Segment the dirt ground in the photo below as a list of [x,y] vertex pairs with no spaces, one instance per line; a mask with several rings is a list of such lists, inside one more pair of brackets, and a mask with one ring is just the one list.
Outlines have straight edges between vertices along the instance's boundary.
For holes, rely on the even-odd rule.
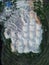
[[[44,41],[43,41],[43,44],[41,44],[41,49],[42,49],[42,52],[40,54],[29,53],[29,54],[18,54],[18,53],[12,53],[10,50],[12,49],[10,48],[10,43],[7,43],[9,40],[6,40],[6,42],[5,41],[3,42],[2,38],[1,39],[2,40],[2,53],[1,53],[1,61],[3,65],[49,65],[49,10],[46,10],[45,14],[46,13],[46,21],[45,24],[46,24],[47,31],[44,32],[44,36],[43,36],[43,39]],[[1,30],[2,26],[0,27],[0,30]],[[5,38],[3,37],[3,39]],[[4,42],[6,43],[4,44]],[[2,37],[2,35],[1,36]],[[1,31],[2,32],[2,31]],[[11,42],[11,41],[10,41]]]

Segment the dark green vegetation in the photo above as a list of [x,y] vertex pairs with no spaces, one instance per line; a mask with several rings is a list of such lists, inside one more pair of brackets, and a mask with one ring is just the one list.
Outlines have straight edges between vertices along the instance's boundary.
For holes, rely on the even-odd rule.
[[[28,53],[30,54],[24,54],[12,53],[11,50],[10,46],[11,40],[10,39],[6,40],[3,34],[4,31],[3,27],[4,29],[3,25],[4,26],[2,22],[2,29],[1,33],[2,31],[1,36],[3,40],[2,49],[2,54],[1,58],[2,62],[3,65],[49,65],[49,3],[42,4],[45,6],[41,7],[41,3],[39,2],[36,3],[35,1],[35,10],[40,18],[41,22],[43,26],[44,27],[42,27],[44,31],[43,35],[43,39],[40,47],[41,47],[42,51],[40,54]],[[37,9],[36,10],[36,8],[37,8]],[[47,30],[47,31],[46,32],[46,30]],[[9,42],[10,42],[10,43],[9,44]]]
[[2,4],[4,3],[0,2],[0,12],[4,11],[3,10],[4,5]]

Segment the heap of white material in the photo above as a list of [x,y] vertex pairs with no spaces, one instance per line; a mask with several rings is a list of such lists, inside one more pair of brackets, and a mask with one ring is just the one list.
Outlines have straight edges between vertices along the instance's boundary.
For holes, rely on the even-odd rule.
[[[5,22],[5,26],[6,28],[4,34],[6,38],[11,38],[11,42],[12,40],[11,45],[11,51],[14,52],[18,51],[18,53],[30,53],[28,52],[39,53],[40,51],[40,46],[42,38],[42,27],[41,23],[40,25],[36,23],[36,22],[35,18],[32,18],[31,20],[29,13],[29,12],[26,8],[26,11],[23,7],[21,10],[21,8],[18,10],[14,10],[13,13],[9,19]],[[35,16],[37,15],[35,14],[34,14]],[[9,32],[9,33],[8,34],[8,32]]]

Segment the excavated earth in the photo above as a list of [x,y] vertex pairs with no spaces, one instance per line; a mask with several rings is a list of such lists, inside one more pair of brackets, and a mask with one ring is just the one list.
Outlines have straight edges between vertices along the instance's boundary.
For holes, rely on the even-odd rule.
[[0,23],[0,27],[1,35],[2,47],[1,60],[2,65],[49,65],[49,17],[48,19],[49,15],[48,16],[49,11],[47,9],[45,13],[46,15],[46,20],[45,18],[46,21],[44,23],[44,29],[43,38],[41,46],[42,52],[39,54],[30,53],[28,54],[19,54],[16,52],[17,53],[13,53],[9,50],[11,50],[10,45],[9,41],[10,42],[11,42],[10,38],[9,40],[5,39],[4,34],[3,36],[4,28],[3,23]]

